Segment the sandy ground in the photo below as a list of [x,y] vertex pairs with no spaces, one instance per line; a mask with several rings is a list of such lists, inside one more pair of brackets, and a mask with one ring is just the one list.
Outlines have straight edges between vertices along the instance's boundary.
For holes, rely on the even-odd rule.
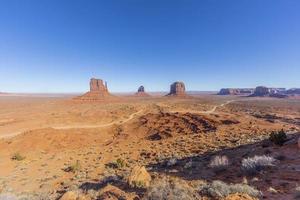
[[[165,97],[145,98],[135,98],[127,97],[117,102],[82,102],[74,101],[69,97],[14,97],[8,96],[0,97],[0,192],[27,193],[46,193],[53,196],[61,191],[99,180],[108,174],[120,174],[124,176],[135,165],[153,166],[157,171],[152,173],[166,173],[160,170],[159,161],[175,157],[184,162],[192,158],[205,157],[225,149],[232,149],[230,155],[236,155],[235,159],[243,157],[243,153],[267,138],[271,131],[283,129],[295,133],[299,131],[300,107],[300,101],[293,99],[252,98],[208,95],[199,95],[192,98],[169,98]],[[291,165],[296,166],[296,171],[299,170],[299,151],[294,145],[283,149],[271,150],[275,153],[281,152],[289,158],[279,166],[287,178],[271,174],[272,179],[271,183],[258,181],[256,185],[263,189],[267,198],[278,199],[291,196],[292,190],[300,180],[298,175],[291,178],[289,168],[284,168]],[[191,175],[177,169],[178,173],[170,174],[190,181],[191,177],[208,180],[220,179],[229,182],[237,182],[242,181],[242,177],[235,177],[231,174],[215,175],[208,171],[205,176],[197,171]],[[110,169],[106,166],[119,158],[126,161],[127,167],[121,170]],[[65,172],[68,167],[79,161],[81,168],[78,173]],[[277,196],[267,192],[271,186],[281,191]],[[22,161],[11,160],[12,156],[17,153],[24,157]],[[279,183],[283,181],[287,182],[284,187]],[[263,152],[257,148],[258,154]],[[223,178],[230,175],[230,179]]]

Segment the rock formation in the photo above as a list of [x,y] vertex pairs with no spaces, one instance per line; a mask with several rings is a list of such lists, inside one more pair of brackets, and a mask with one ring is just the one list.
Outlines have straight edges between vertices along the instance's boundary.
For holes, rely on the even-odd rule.
[[268,96],[270,93],[270,89],[264,86],[260,86],[256,87],[254,92],[254,96]]
[[107,83],[105,81],[105,85],[104,86],[103,80],[99,79],[92,78],[90,81],[90,92],[99,92],[108,93]]
[[135,94],[135,96],[144,97],[146,97],[151,96],[149,94],[145,92],[145,90],[144,86],[140,86],[138,89],[138,90]]
[[288,90],[287,89],[286,94],[291,95],[300,95],[300,88],[292,88]]
[[140,86],[138,89],[138,92],[145,92],[144,86]]
[[106,99],[112,98],[113,96],[109,93],[107,85],[107,83],[104,84],[103,80],[99,79],[92,78],[90,81],[90,91],[81,96],[75,98],[76,100],[93,101],[102,101]]
[[218,95],[249,95],[253,94],[254,90],[254,88],[223,88],[219,91]]
[[174,82],[170,87],[170,94],[169,92],[168,96],[185,96],[186,94],[185,88],[185,84],[182,82]]
[[270,88],[263,86],[260,86],[256,87],[253,95],[250,96],[261,97],[271,97],[282,98],[289,97],[286,94],[286,89],[284,88]]

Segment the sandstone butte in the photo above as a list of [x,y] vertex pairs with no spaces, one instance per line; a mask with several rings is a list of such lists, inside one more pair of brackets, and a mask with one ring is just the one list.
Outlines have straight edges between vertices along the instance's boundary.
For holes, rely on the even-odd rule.
[[142,97],[149,97],[150,95],[149,94],[145,92],[145,90],[144,86],[140,86],[138,89],[138,90],[135,94],[135,96]]
[[175,83],[171,84],[170,89],[170,93],[166,96],[186,96],[186,91],[185,84],[182,82],[173,82]]
[[108,100],[116,98],[117,97],[115,97],[109,93],[107,85],[107,83],[104,84],[103,80],[99,79],[92,78],[90,81],[90,91],[81,96],[75,97],[75,100],[92,101],[101,101]]

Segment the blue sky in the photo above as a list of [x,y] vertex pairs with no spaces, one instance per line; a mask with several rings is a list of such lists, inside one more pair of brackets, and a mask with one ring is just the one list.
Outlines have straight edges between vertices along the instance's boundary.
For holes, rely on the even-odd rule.
[[139,85],[144,85],[148,91],[164,91],[169,90],[169,85],[176,80],[184,81],[188,90],[218,90],[222,87],[253,87],[257,85],[292,87],[300,87],[300,0],[137,0],[4,0],[0,0],[0,91],[15,92],[82,92],[87,90],[90,77],[97,77],[108,81],[110,90],[114,92],[135,91]]

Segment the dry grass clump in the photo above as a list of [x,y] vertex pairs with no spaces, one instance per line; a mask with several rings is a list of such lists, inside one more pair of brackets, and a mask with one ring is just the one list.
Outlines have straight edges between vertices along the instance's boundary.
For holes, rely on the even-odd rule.
[[216,172],[220,172],[225,170],[229,165],[229,161],[227,157],[228,156],[216,156],[212,158],[210,162],[209,167],[213,169]]
[[25,156],[22,156],[20,153],[16,152],[18,153],[14,153],[11,158],[12,160],[21,161],[25,159]]
[[73,172],[73,173],[77,172],[81,170],[81,166],[79,161],[77,159],[76,163],[75,163],[64,169],[64,171],[69,172]]
[[121,169],[127,166],[126,162],[124,162],[126,161],[120,158],[117,159],[117,160],[110,163],[106,164],[107,167],[115,169]]
[[242,165],[241,167],[244,172],[251,175],[257,174],[260,171],[268,167],[274,166],[274,162],[277,160],[270,156],[262,155],[264,156],[255,156],[251,158],[246,158],[242,160]]
[[200,199],[196,191],[185,182],[181,180],[177,179],[172,179],[165,177],[164,178],[156,179],[156,180],[152,182],[145,195],[143,199],[144,200],[170,200],[168,199],[177,200],[191,200]]
[[210,184],[208,184],[200,187],[200,193],[206,196],[218,199],[219,198],[224,198],[228,196],[229,195],[237,193],[242,194],[246,194],[252,197],[259,197],[261,196],[261,192],[254,188],[246,184],[227,184],[221,181],[214,181]]

